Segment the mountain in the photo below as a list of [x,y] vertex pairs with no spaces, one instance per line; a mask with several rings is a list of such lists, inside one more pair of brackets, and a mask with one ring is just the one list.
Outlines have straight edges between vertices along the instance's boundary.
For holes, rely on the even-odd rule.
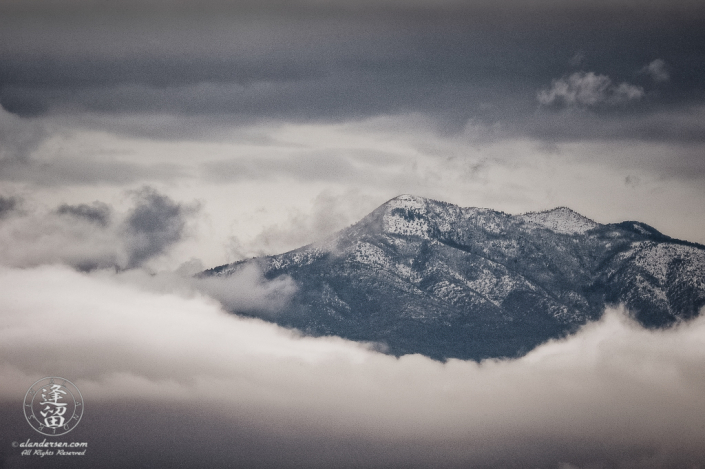
[[[520,356],[549,339],[565,336],[589,321],[599,319],[607,305],[624,304],[644,327],[665,327],[696,316],[705,302],[705,246],[673,239],[642,223],[599,224],[563,206],[546,212],[512,215],[484,208],[469,208],[404,194],[385,203],[357,223],[320,242],[278,255],[252,259],[207,270],[202,275],[228,276],[250,263],[257,263],[269,279],[288,274],[300,287],[288,307],[271,321],[313,335],[335,335],[354,340],[379,343],[382,350],[395,355],[418,353],[440,360],[450,358],[473,359]],[[234,311],[257,315],[256,311]]]

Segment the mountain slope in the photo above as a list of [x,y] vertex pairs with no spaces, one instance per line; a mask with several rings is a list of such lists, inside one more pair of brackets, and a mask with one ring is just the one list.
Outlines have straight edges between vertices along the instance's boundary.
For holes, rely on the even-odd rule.
[[545,212],[514,216],[487,209],[467,208],[404,194],[386,203],[355,224],[325,241],[279,255],[258,258],[205,271],[204,275],[228,276],[248,263],[258,263],[268,279],[289,274],[300,286],[289,307],[273,320],[281,325],[296,328],[313,335],[337,335],[354,340],[378,342],[392,354],[420,353],[438,359],[455,358],[476,359],[522,355],[548,339],[564,336],[588,321],[599,318],[607,304],[624,303],[645,327],[660,327],[695,316],[705,303],[705,247],[666,237],[650,227],[635,221],[603,226],[564,207]]

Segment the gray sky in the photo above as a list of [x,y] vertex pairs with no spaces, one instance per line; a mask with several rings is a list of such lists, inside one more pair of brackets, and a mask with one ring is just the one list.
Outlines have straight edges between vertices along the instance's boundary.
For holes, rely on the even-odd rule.
[[[517,459],[541,467],[640,467],[702,460],[700,419],[704,390],[693,370],[702,364],[699,323],[669,335],[645,333],[615,319],[545,353],[506,363],[439,365],[416,356],[396,361],[350,342],[293,338],[275,327],[225,317],[215,301],[275,310],[296,287],[288,278],[268,283],[254,270],[228,284],[190,282],[187,273],[252,256],[279,253],[318,240],[356,221],[387,200],[403,193],[517,213],[567,206],[601,223],[640,220],[671,236],[705,244],[705,3],[697,1],[430,1],[166,1],[0,0],[0,262],[4,279],[17,285],[2,292],[2,400],[11,404],[36,379],[61,372],[72,375],[97,401],[100,394],[129,414],[132,405],[156,406],[153,396],[163,389],[202,426],[195,402],[203,396],[205,415],[219,415],[221,428],[242,433],[240,453],[257,460],[257,449],[277,455],[268,443],[276,433],[288,462],[298,461],[295,448],[331,445],[353,459],[364,453],[405,466],[412,439],[421,453],[442,442],[451,465],[464,461],[493,465],[507,453],[503,440],[517,449]],[[213,403],[220,399],[197,384],[234,386],[243,399],[225,399],[226,418]],[[74,346],[62,350],[36,325],[52,318]],[[173,308],[186,323],[160,336],[166,308]],[[225,333],[243,338],[236,351],[211,344]],[[284,377],[252,372],[243,356]],[[31,295],[32,286],[47,282],[66,287]],[[484,383],[499,396],[493,401],[472,382]],[[457,390],[468,391],[480,404],[462,402]],[[304,426],[311,438],[291,436],[290,429]],[[178,336],[183,349],[158,349]],[[93,289],[113,298],[110,308],[101,310],[104,300]],[[299,359],[305,364],[299,376],[288,368]],[[169,412],[160,408],[154,419],[169,419]],[[338,447],[343,436],[353,442],[347,449]],[[200,326],[202,340],[187,337]],[[587,441],[594,452],[574,449]],[[96,320],[90,335],[82,324]],[[395,403],[384,392],[405,397]],[[12,430],[1,438],[20,439]],[[620,353],[625,361],[606,363]],[[434,378],[447,387],[432,388]],[[98,424],[92,434],[108,431]],[[340,423],[340,408],[349,426]]]

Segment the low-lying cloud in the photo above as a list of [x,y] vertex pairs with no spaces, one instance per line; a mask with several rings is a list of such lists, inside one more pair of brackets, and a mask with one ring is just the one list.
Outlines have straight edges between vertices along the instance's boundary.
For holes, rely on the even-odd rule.
[[[415,354],[398,358],[375,352],[365,345],[334,338],[308,338],[261,321],[229,315],[208,297],[154,291],[110,275],[80,273],[63,267],[44,267],[32,269],[0,269],[0,320],[0,401],[18,405],[31,382],[49,374],[69,378],[80,388],[86,401],[86,439],[112,434],[142,450],[141,464],[165,465],[171,460],[208,462],[208,466],[289,467],[593,467],[695,467],[704,459],[705,378],[704,317],[665,331],[641,329],[621,311],[609,310],[601,321],[586,326],[574,336],[542,345],[521,359],[477,363],[452,360],[442,364]],[[129,460],[129,455],[104,446],[91,448],[94,462],[118,465]],[[159,426],[164,419],[188,424],[188,431],[163,431]],[[26,423],[13,428],[2,427],[3,438],[18,438]],[[115,418],[97,418],[109,410]],[[152,409],[148,417],[134,409]],[[213,441],[200,447],[193,441]],[[43,295],[33,294],[40,285]]]
[[283,275],[270,280],[265,278],[261,269],[254,262],[243,265],[227,276],[198,275],[206,269],[200,260],[193,259],[184,263],[174,271],[148,272],[142,269],[133,269],[117,273],[107,270],[95,272],[95,275],[127,285],[131,285],[150,292],[166,294],[174,294],[190,297],[197,295],[205,295],[217,301],[227,311],[265,317],[274,316],[286,307],[297,288],[295,281],[289,276]]

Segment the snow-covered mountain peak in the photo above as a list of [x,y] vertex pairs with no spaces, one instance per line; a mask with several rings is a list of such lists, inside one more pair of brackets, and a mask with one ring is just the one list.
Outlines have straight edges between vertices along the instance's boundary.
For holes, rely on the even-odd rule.
[[384,343],[392,354],[422,353],[437,359],[455,358],[474,359],[520,356],[546,340],[563,337],[588,321],[599,319],[606,305],[623,304],[642,325],[661,327],[697,316],[705,303],[705,247],[668,238],[644,223],[598,224],[565,207],[543,212],[515,215],[484,208],[465,208],[431,199],[402,194],[382,205],[358,222],[325,241],[280,254],[213,268],[202,275],[228,276],[250,264],[256,264],[268,280],[288,275],[298,286],[291,303],[274,317],[266,312],[265,319],[315,335],[336,335],[354,340]]
[[411,209],[423,209],[426,204],[426,200],[422,197],[407,194],[403,194],[394,198],[387,202],[386,206],[390,209],[398,208]]
[[601,225],[589,219],[566,207],[559,207],[551,210],[540,212],[530,212],[519,216],[524,222],[542,226],[551,230],[557,233],[566,234],[582,234]]
[[426,207],[427,200],[423,198],[411,195],[401,195],[391,200],[385,204],[386,209],[383,221],[383,230],[387,233],[391,234],[417,236],[424,238],[428,238],[430,231],[430,227]]

